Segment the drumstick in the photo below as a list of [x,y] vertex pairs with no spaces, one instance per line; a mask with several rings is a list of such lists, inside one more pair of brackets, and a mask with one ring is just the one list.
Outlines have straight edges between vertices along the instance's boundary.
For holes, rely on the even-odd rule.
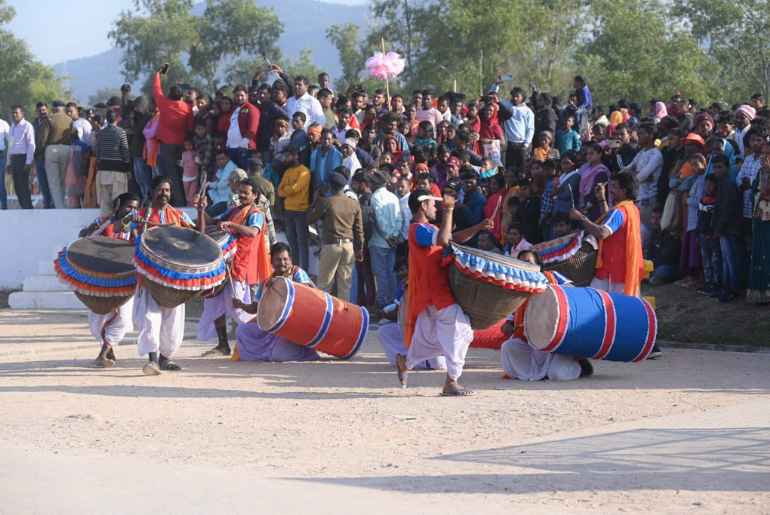
[[571,184],[568,183],[567,185],[569,189],[570,193],[571,206],[571,210],[575,208],[574,195],[572,188],[571,189]]

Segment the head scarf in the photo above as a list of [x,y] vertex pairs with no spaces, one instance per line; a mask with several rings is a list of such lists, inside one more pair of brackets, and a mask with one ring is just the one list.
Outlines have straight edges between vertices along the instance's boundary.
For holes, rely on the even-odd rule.
[[713,117],[707,112],[704,111],[697,114],[694,120],[694,125],[696,126],[700,124],[700,123],[704,121],[708,121],[711,123],[712,127],[715,125]]
[[617,110],[618,111],[613,111],[610,115],[610,125],[616,126],[622,123],[623,123],[624,119],[623,115],[621,111]]
[[664,102],[659,101],[655,103],[655,110],[654,117],[659,121],[668,116],[668,111]]
[[756,116],[756,110],[752,106],[744,104],[737,109],[735,114],[744,114],[751,122]]

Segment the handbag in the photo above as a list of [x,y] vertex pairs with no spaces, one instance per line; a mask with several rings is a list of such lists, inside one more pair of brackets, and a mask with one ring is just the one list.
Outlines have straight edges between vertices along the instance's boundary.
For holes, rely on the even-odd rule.
[[670,190],[666,199],[661,217],[660,226],[663,231],[673,227],[677,227],[681,222],[681,214],[679,200],[678,201],[679,192],[675,190]]

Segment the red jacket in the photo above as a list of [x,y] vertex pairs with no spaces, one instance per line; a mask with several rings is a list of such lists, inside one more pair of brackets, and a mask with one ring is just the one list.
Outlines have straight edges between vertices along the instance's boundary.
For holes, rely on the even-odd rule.
[[247,101],[241,106],[238,117],[238,121],[239,127],[242,137],[249,139],[248,149],[255,150],[260,118],[260,109]]
[[166,97],[162,91],[160,74],[156,72],[153,83],[153,96],[160,113],[160,119],[156,137],[161,143],[183,145],[188,131],[193,130],[193,114],[191,106],[183,100],[172,100]]

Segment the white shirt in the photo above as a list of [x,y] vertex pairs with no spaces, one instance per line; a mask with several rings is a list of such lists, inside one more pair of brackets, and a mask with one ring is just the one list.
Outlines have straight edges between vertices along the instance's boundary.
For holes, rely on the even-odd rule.
[[83,118],[79,118],[73,122],[73,128],[76,130],[78,138],[81,142],[91,146],[91,142],[92,126],[89,121]]
[[638,200],[641,201],[654,199],[657,194],[657,184],[662,170],[663,162],[662,153],[655,147],[640,150],[629,165],[621,170],[623,172],[632,172],[636,178],[639,185]]
[[241,133],[239,125],[239,114],[242,107],[237,107],[231,114],[230,124],[228,129],[226,147],[229,148],[248,148],[249,142],[248,138],[244,138]]
[[10,136],[10,127],[8,123],[4,120],[0,118],[0,152],[5,152],[7,148],[8,144],[8,140]]
[[314,97],[307,93],[298,98],[294,96],[288,99],[286,109],[289,119],[293,118],[294,113],[299,112],[303,112],[306,116],[305,128],[309,127],[312,123],[317,123],[322,126],[326,123],[326,117],[319,101]]
[[401,233],[402,237],[406,240],[408,239],[409,227],[411,223],[412,217],[412,213],[409,207],[409,199],[410,195],[408,192],[406,195],[402,196],[399,200],[401,206],[402,220],[402,224]]
[[345,157],[342,162],[342,165],[348,168],[351,173],[351,175],[363,167],[361,165],[354,150],[353,153],[349,157]]
[[732,136],[733,136],[734,140],[738,146],[739,152],[739,156],[742,160],[745,156],[744,138],[747,132],[751,129],[751,125],[749,123],[744,129],[736,128]]
[[34,127],[26,119],[22,119],[18,124],[14,124],[10,129],[9,148],[8,156],[20,154],[26,155],[26,165],[32,164],[34,157],[35,147]]

